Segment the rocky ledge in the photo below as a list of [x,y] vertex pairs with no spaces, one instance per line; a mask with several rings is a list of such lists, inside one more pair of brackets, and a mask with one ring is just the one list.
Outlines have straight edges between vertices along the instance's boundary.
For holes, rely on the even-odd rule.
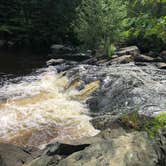
[[[129,47],[118,51],[111,59],[95,58],[90,57],[82,62],[63,59],[52,59],[47,62],[47,65],[55,67],[59,73],[67,76],[70,80],[66,88],[77,88],[80,92],[75,98],[75,100],[80,100],[89,106],[90,114],[93,118],[91,122],[95,127],[101,131],[97,136],[73,141],[68,144],[61,142],[54,142],[48,145],[42,150],[28,148],[28,149],[17,147],[13,145],[1,144],[0,147],[0,165],[3,166],[84,166],[104,166],[108,165],[113,166],[166,166],[166,79],[166,72],[165,67],[161,67],[165,62],[165,56],[164,51],[160,56],[150,55],[142,55],[137,47]],[[54,53],[58,53],[59,46],[54,52]],[[64,51],[70,51],[72,50],[66,49]]]

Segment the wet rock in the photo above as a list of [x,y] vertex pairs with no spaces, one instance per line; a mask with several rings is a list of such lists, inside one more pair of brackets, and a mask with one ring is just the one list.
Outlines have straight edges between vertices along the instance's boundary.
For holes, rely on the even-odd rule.
[[165,110],[166,88],[166,71],[158,69],[155,65],[147,63],[147,66],[138,66],[133,63],[129,63],[125,64],[113,64],[110,66],[83,65],[81,65],[73,68],[67,72],[67,76],[70,78],[75,76],[79,78],[85,85],[98,80],[100,84],[99,88],[95,90],[92,94],[90,98],[86,101],[90,108],[92,112],[104,112],[119,113],[124,112],[139,111],[140,114],[144,114],[150,116],[154,115],[159,112],[163,112]]
[[52,65],[56,65],[64,63],[66,61],[63,59],[51,59],[46,62],[47,66]]
[[[157,156],[151,144],[148,140],[147,136],[143,133],[136,132],[130,133],[125,133],[125,134],[120,130],[118,131],[116,130],[109,133],[109,131],[103,131],[106,133],[99,135],[106,138],[105,141],[98,142],[93,144],[93,143],[88,147],[81,151],[74,153],[66,158],[66,159],[61,160],[58,165],[59,166],[81,165],[87,165],[96,166],[105,165],[112,166],[110,165],[117,166],[127,166],[125,165],[132,166],[138,165],[141,166],[155,166],[157,161]],[[115,134],[112,133],[115,132]]]
[[151,57],[146,55],[139,54],[135,56],[134,59],[136,62],[154,62],[155,60],[155,59]]
[[157,66],[159,69],[166,69],[166,63],[158,63]]
[[114,53],[119,56],[126,55],[136,55],[140,53],[139,48],[136,46],[132,46],[128,47],[122,48],[118,51]]
[[24,150],[24,149],[14,145],[6,144],[0,144],[0,165],[3,166],[21,166],[25,163],[32,160],[33,159],[32,155],[33,156],[29,151]]

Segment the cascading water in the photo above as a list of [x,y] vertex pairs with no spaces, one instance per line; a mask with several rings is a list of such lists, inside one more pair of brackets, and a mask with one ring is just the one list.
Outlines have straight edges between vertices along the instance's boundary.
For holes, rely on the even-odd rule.
[[88,110],[82,102],[78,100],[74,100],[73,97],[79,93],[75,88],[65,89],[66,84],[67,86],[68,79],[64,76],[58,75],[53,67],[49,67],[40,71],[36,71],[35,75],[28,76],[24,77],[16,83],[9,82],[5,85],[0,88],[0,96],[1,100],[0,105],[0,141],[12,143],[20,145],[37,146],[39,147],[49,142],[54,139],[66,141],[71,140],[78,139],[84,137],[92,136],[96,135],[98,131],[94,129],[90,122],[89,123],[90,118],[87,114]]

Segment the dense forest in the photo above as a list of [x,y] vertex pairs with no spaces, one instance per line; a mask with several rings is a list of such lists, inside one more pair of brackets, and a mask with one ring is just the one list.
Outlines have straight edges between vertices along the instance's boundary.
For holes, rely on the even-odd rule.
[[6,46],[6,47],[13,46],[17,48],[48,48],[51,44],[56,43],[78,46],[82,48],[90,49],[103,48],[111,57],[111,52],[117,47],[124,45],[136,45],[143,51],[162,51],[166,45],[166,0],[86,0],[1,0],[0,7],[0,36],[1,44],[3,40]]

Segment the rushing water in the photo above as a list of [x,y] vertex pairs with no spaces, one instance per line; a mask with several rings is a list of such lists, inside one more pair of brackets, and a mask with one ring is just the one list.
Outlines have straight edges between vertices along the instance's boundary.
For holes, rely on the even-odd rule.
[[88,110],[83,102],[75,99],[74,98],[75,95],[79,94],[79,92],[73,88],[66,89],[66,87],[68,80],[65,76],[61,76],[61,74],[57,74],[54,67],[47,67],[39,69],[35,69],[35,71],[28,75],[14,77],[12,73],[12,79],[8,76],[4,81],[4,77],[1,76],[3,83],[0,88],[0,141],[12,143],[20,145],[36,146],[40,147],[45,144],[53,140],[60,140],[67,141],[84,137],[92,136],[96,135],[98,131],[94,129],[90,122],[89,123],[90,118],[88,115]]

